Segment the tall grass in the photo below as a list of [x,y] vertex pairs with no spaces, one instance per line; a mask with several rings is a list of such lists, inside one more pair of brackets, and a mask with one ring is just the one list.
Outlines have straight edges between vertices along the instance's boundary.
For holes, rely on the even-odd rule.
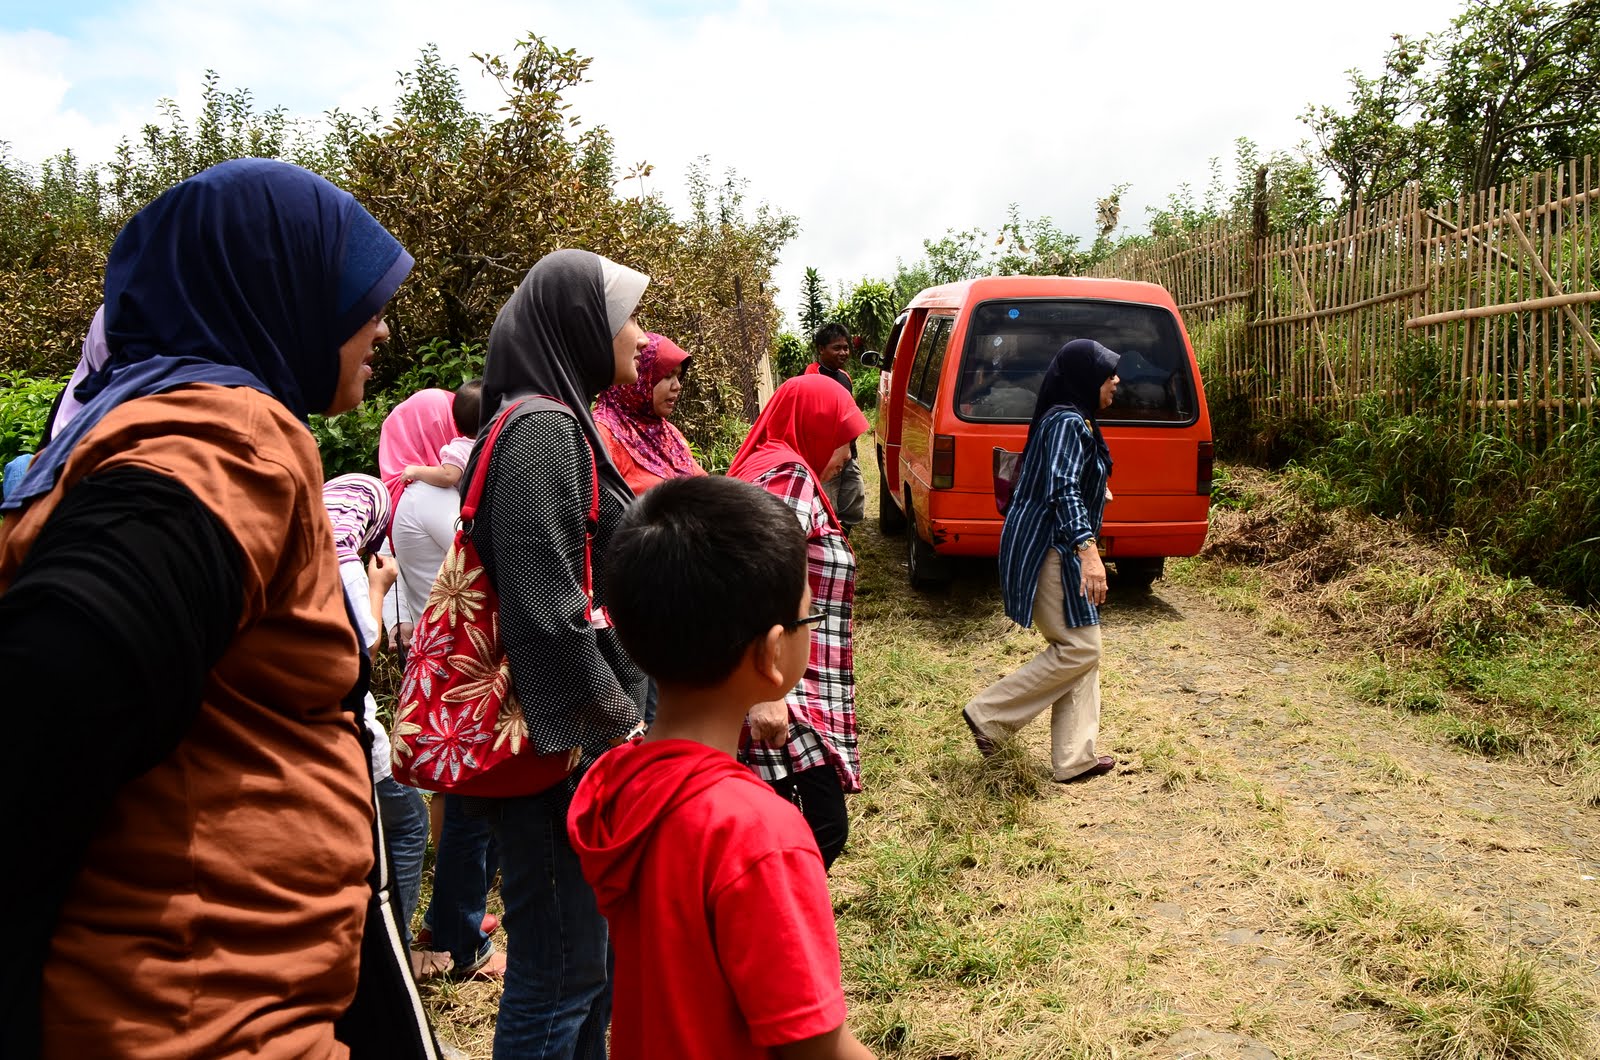
[[[1434,410],[1401,415],[1379,398],[1361,402],[1348,420],[1298,419],[1256,425],[1253,434],[1223,423],[1218,436],[1247,437],[1250,456],[1309,469],[1324,477],[1330,489],[1329,504],[1344,504],[1405,523],[1409,527],[1457,539],[1484,567],[1500,575],[1525,578],[1590,605],[1600,601],[1600,424],[1587,412],[1535,448],[1522,446],[1495,434],[1459,431],[1451,402],[1440,400]],[[1224,405],[1222,414],[1237,417],[1241,409]]]

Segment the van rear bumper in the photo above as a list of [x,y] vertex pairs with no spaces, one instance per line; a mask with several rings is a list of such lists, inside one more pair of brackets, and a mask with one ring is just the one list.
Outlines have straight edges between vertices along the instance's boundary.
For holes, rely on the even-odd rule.
[[[1180,521],[1119,523],[1107,522],[1102,525],[1101,540],[1109,543],[1108,558],[1125,557],[1175,557],[1196,555],[1204,545],[1207,528],[1207,521]],[[931,534],[935,552],[941,555],[983,557],[998,556],[1002,519],[935,519],[931,520]]]

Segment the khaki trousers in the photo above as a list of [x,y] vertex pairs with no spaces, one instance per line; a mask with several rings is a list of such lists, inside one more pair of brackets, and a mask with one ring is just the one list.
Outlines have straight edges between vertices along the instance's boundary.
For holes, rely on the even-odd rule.
[[1042,565],[1034,595],[1033,624],[1049,643],[1043,651],[1020,669],[989,686],[967,704],[964,711],[981,732],[992,737],[1011,735],[1048,708],[1051,712],[1052,762],[1055,781],[1066,781],[1081,774],[1097,763],[1096,743],[1100,714],[1099,667],[1102,651],[1100,626],[1068,627],[1064,620],[1061,555],[1052,547]]

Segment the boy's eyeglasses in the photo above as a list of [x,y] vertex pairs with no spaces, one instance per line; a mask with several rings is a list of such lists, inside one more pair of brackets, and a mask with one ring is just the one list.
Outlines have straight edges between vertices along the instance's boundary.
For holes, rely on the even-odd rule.
[[783,624],[786,631],[793,631],[805,626],[819,624],[829,616],[827,611],[818,611],[810,615],[787,622]]

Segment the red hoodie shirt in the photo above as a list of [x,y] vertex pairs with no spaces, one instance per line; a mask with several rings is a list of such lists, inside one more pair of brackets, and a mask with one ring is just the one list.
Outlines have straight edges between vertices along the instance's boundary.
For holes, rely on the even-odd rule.
[[826,876],[816,844],[800,812],[728,755],[692,741],[669,740],[620,746],[601,757],[579,784],[569,815],[569,835],[610,927],[615,954],[614,1006],[610,1054],[617,1060],[641,1058],[766,1058],[772,1046],[803,1040],[839,1027],[846,1019],[838,947]]

